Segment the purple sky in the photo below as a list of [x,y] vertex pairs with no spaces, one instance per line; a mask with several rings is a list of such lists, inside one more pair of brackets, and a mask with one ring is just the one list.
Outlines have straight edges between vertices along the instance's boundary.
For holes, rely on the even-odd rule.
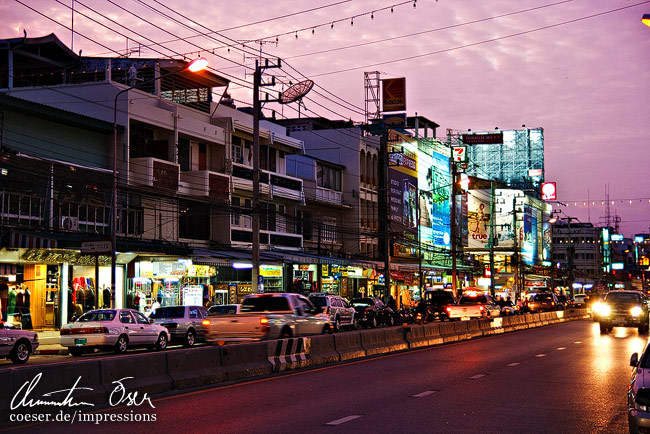
[[[650,118],[650,28],[641,23],[642,14],[650,12],[650,1],[604,0],[501,0],[481,1],[459,0],[419,0],[415,9],[413,3],[349,0],[299,0],[273,2],[258,0],[223,2],[152,0],[75,0],[74,49],[86,55],[110,55],[142,44],[141,56],[152,57],[187,53],[190,58],[213,49],[216,55],[208,54],[211,68],[233,80],[230,89],[236,99],[250,103],[253,95],[245,84],[251,82],[252,53],[261,47],[257,42],[248,43],[250,54],[243,56],[241,43],[268,37],[262,48],[268,57],[283,57],[284,69],[271,71],[282,81],[312,78],[317,85],[305,101],[304,115],[364,121],[364,71],[381,71],[381,78],[406,77],[408,113],[425,116],[441,125],[439,136],[444,137],[446,128],[483,130],[520,128],[522,124],[544,128],[546,181],[557,181],[559,200],[568,204],[561,209],[570,216],[598,224],[606,214],[602,203],[609,188],[610,212],[621,217],[620,231],[627,236],[650,231],[650,155],[647,131]],[[71,0],[1,0],[0,14],[3,18],[2,38],[22,36],[24,28],[32,38],[54,32],[66,44],[71,45]],[[283,107],[285,117],[296,117],[295,105]],[[240,42],[228,52],[224,46],[228,39]],[[208,31],[220,33],[186,39]],[[82,12],[110,28],[91,21]],[[223,30],[266,20],[257,24]],[[589,199],[593,206],[583,205]]]

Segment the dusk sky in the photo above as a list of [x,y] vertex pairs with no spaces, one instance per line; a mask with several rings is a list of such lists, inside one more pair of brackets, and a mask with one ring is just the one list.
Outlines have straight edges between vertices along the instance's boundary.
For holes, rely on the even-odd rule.
[[[440,124],[438,136],[444,140],[446,129],[482,131],[542,126],[545,134],[545,179],[558,182],[558,199],[567,206],[554,205],[568,216],[604,225],[606,191],[609,190],[610,212],[621,217],[620,232],[627,236],[650,232],[650,159],[648,131],[650,109],[650,28],[640,22],[644,13],[650,13],[650,1],[606,0],[438,0],[399,1],[325,0],[207,2],[198,0],[0,0],[1,38],[42,36],[54,32],[64,43],[87,56],[112,56],[140,48],[132,57],[196,57],[198,53],[209,58],[211,70],[232,80],[229,90],[239,106],[250,105],[254,53],[262,49],[266,58],[283,58],[283,69],[267,70],[283,82],[312,79],[317,83],[301,109],[301,115],[364,121],[364,72],[379,71],[382,78],[406,77],[408,115],[422,115]],[[290,106],[266,105],[287,117],[297,117],[297,104]],[[74,40],[71,30],[74,3]]]

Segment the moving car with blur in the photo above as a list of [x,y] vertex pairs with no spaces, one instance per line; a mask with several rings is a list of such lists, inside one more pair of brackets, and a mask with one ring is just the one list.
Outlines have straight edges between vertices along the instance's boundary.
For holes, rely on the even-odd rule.
[[558,308],[561,310],[565,310],[573,308],[573,301],[566,296],[564,295],[557,295]]
[[650,433],[650,345],[646,345],[640,357],[638,353],[633,353],[630,359],[630,366],[634,367],[628,384],[627,397],[627,408],[629,433]]
[[112,350],[122,355],[131,347],[145,347],[153,349],[166,350],[170,337],[168,329],[160,325],[151,323],[145,315],[134,309],[100,309],[88,311],[74,322],[60,327],[60,345],[68,348],[69,353],[73,356],[79,356],[87,352],[92,352],[96,349],[108,351]]
[[309,293],[309,299],[314,305],[323,309],[323,314],[329,318],[333,328],[336,332],[340,331],[342,327],[348,327],[352,329],[358,329],[358,323],[355,310],[343,297],[337,295],[325,293]]
[[208,307],[208,311],[210,315],[233,314],[240,313],[241,309],[241,304],[227,304],[225,305],[215,305]]
[[557,297],[554,293],[546,292],[541,292],[533,295],[530,299],[525,302],[525,309],[529,312],[533,313],[553,311],[558,310],[560,307],[558,302]]
[[456,305],[452,305],[447,307],[448,316],[450,320],[465,320],[479,318],[488,318],[501,316],[501,310],[499,306],[489,294],[481,293],[470,291],[460,297]]
[[577,307],[581,308],[586,307],[586,304],[588,297],[586,294],[575,294],[573,298],[573,302],[575,307]]
[[193,346],[196,342],[205,340],[205,326],[202,322],[209,315],[208,310],[201,306],[164,306],[152,311],[149,318],[154,323],[165,327],[169,332],[171,341],[181,343],[187,347]]
[[385,304],[378,297],[362,297],[352,299],[351,303],[354,308],[355,309],[359,324],[366,326],[364,327],[374,328],[381,324],[385,324],[391,326],[395,325],[396,319],[395,312]]
[[241,313],[235,314],[211,315],[204,320],[207,332],[206,340],[220,343],[225,342],[254,341],[273,339],[278,339],[328,333],[333,330],[328,317],[322,315],[322,308],[314,306],[310,300],[301,294],[291,293],[264,293],[247,295],[241,303]]
[[20,328],[15,328],[11,325],[0,321],[0,357],[9,359],[15,364],[23,364],[27,362],[30,356],[39,346],[38,335],[32,331],[21,330]]
[[601,303],[598,313],[601,333],[612,331],[614,326],[633,327],[637,327],[639,333],[647,333],[650,327],[649,318],[649,310],[647,301],[645,296],[641,291],[629,290],[618,290],[607,293]]

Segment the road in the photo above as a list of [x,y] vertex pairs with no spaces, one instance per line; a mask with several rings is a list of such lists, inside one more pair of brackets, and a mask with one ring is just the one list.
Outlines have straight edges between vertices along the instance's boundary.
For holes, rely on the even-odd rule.
[[145,404],[139,407],[118,407],[92,414],[107,418],[112,414],[155,414],[156,422],[103,422],[93,425],[89,422],[31,425],[15,431],[24,433],[53,432],[63,429],[68,433],[82,433],[92,429],[94,433],[158,432],[275,433],[464,433],[627,433],[625,394],[630,372],[629,359],[633,352],[642,350],[648,338],[637,334],[636,329],[615,328],[613,334],[601,335],[596,322],[582,320],[457,343],[378,357],[184,393],[179,393],[153,399],[153,408]]

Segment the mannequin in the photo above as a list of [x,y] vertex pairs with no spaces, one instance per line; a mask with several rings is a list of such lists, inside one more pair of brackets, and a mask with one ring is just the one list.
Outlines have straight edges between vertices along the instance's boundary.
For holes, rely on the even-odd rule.
[[7,315],[8,295],[9,289],[8,284],[4,282],[0,284],[0,320],[7,321]]
[[106,286],[104,286],[103,289],[103,307],[105,308],[109,308],[111,304],[111,293],[110,289]]
[[12,316],[15,314],[16,294],[15,286],[10,286],[8,292],[7,310],[7,314],[8,316]]

